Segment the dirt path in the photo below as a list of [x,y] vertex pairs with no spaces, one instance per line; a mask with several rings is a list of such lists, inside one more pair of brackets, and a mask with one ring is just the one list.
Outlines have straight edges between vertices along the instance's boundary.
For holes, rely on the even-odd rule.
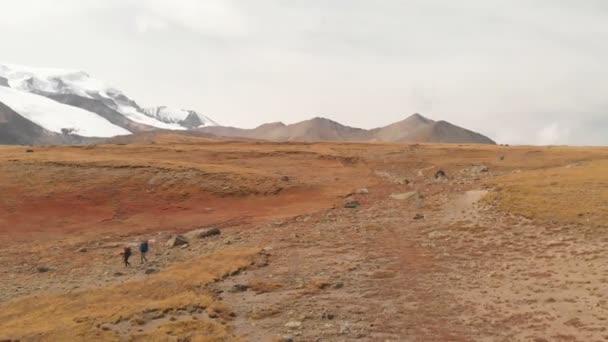
[[[607,308],[604,296],[608,269],[604,266],[607,255],[601,248],[602,241],[590,241],[577,231],[567,229],[553,230],[533,226],[523,218],[511,217],[484,206],[479,202],[486,190],[473,190],[426,199],[427,208],[417,209],[413,201],[397,201],[385,198],[385,194],[370,194],[367,201],[374,204],[359,210],[336,209],[301,218],[284,225],[260,227],[246,240],[268,246],[272,256],[268,267],[245,273],[219,285],[223,300],[236,310],[239,318],[234,322],[235,332],[249,340],[265,340],[282,337],[305,341],[344,341],[356,339],[366,341],[598,341],[608,338],[605,321]],[[425,219],[413,220],[415,213],[424,213]]]

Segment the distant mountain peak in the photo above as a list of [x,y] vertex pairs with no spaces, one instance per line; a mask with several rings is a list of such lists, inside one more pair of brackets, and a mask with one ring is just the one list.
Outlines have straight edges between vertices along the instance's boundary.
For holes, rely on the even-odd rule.
[[281,123],[265,124],[253,129],[243,129],[223,127],[209,127],[203,128],[204,132],[230,137],[241,137],[277,141],[371,141],[404,142],[426,142],[495,144],[492,140],[482,135],[451,124],[445,121],[434,121],[416,113],[403,120],[384,127],[368,130],[346,126],[332,120],[321,117],[316,117],[300,122],[289,125],[285,125]]
[[280,122],[272,122],[263,124],[257,127],[258,128],[269,128],[284,127],[286,126],[284,123],[279,121]]
[[167,124],[177,124],[190,129],[211,126],[218,126],[217,123],[208,117],[196,111],[183,109],[173,108],[166,106],[160,106],[156,107],[152,107],[143,109],[144,114]]
[[317,116],[305,121],[314,122],[324,123],[328,122],[333,123],[338,123],[330,119],[323,117]]
[[428,123],[434,122],[433,120],[426,117],[418,113],[414,113],[405,119],[405,121],[412,121]]

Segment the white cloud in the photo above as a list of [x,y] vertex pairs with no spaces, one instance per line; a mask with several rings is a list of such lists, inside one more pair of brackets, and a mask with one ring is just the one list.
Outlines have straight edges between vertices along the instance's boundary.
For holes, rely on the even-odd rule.
[[160,31],[165,30],[168,26],[167,22],[160,18],[146,13],[142,13],[135,16],[135,24],[136,30],[140,33],[146,33],[150,31]]
[[161,104],[197,108],[230,125],[252,127],[267,121],[293,122],[323,113],[348,125],[371,128],[399,120],[416,111],[436,119],[444,119],[488,135],[504,143],[608,143],[608,104],[606,93],[608,86],[608,44],[608,4],[604,1],[537,0],[533,1],[492,0],[381,0],[0,0],[0,35],[2,59],[18,64],[83,69],[117,86],[142,103]]
[[131,4],[141,12],[136,15],[136,26],[140,32],[143,27],[143,30],[164,28],[168,25],[188,29],[200,34],[216,36],[240,36],[247,33],[247,20],[245,15],[239,11],[238,7],[229,0],[175,0],[171,1],[163,0],[131,0]]
[[565,144],[568,142],[570,134],[570,129],[567,127],[565,127],[558,123],[553,123],[546,126],[539,130],[537,134],[537,143],[541,145]]
[[84,1],[70,0],[0,0],[2,9],[0,12],[0,27],[5,26],[13,28],[33,28],[43,25],[47,25],[55,20],[72,17],[83,13],[90,10],[97,10],[105,7],[109,7],[116,4],[115,0],[88,0]]

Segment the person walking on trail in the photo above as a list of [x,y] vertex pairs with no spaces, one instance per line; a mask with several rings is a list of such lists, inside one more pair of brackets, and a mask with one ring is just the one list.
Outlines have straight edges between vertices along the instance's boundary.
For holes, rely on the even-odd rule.
[[129,263],[129,259],[132,254],[131,248],[127,246],[128,247],[124,247],[124,249],[122,253],[121,253],[123,257],[124,261],[125,267],[128,267],[132,265]]
[[143,241],[142,241],[139,246],[139,250],[141,254],[141,263],[142,265],[145,261],[147,263],[148,261],[146,255],[149,249],[149,244],[147,240]]

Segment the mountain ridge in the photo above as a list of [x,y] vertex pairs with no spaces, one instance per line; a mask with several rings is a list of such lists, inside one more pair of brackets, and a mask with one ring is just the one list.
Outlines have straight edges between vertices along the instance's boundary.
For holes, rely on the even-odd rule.
[[287,125],[281,122],[263,124],[253,129],[246,129],[218,126],[201,128],[200,131],[226,137],[255,139],[277,141],[372,141],[395,142],[422,142],[455,143],[496,144],[493,140],[481,134],[442,120],[436,121],[425,117],[417,112],[405,119],[386,126],[368,130],[344,125],[328,118],[318,117]]
[[416,113],[402,120],[383,127],[365,129],[348,126],[327,118],[318,116],[299,122],[287,125],[281,122],[266,123],[252,129],[220,126],[212,119],[196,111],[161,106],[143,107],[116,88],[108,86],[103,82],[92,77],[85,71],[37,68],[0,63],[0,103],[4,105],[0,130],[6,133],[2,143],[71,143],[75,141],[88,141],[116,136],[167,130],[180,131],[196,131],[222,137],[277,141],[365,141],[410,142],[466,143],[495,144],[490,138],[444,121],[435,121]]
[[[54,111],[55,119],[62,121],[62,112],[70,112],[74,107],[99,116],[101,120],[125,130],[127,134],[150,131],[157,129],[186,130],[208,125],[218,125],[215,121],[193,110],[169,109],[169,115],[158,116],[145,110],[133,100],[116,88],[108,86],[103,82],[92,77],[84,71],[47,68],[37,68],[12,64],[0,63],[0,87],[9,88],[14,91],[50,99],[66,106],[62,111]],[[0,101],[11,108],[18,114],[27,119],[33,115],[29,111],[29,107],[20,102],[11,104],[6,92],[0,95]],[[171,116],[178,116],[185,112],[184,117],[180,120],[173,120]],[[53,119],[47,117],[42,122],[49,124]],[[41,121],[33,123],[47,129]],[[159,105],[159,110],[166,111],[168,107]],[[44,117],[43,112],[38,111],[37,116]],[[35,102],[42,102],[42,100],[31,98]],[[69,130],[75,127],[64,127]]]

